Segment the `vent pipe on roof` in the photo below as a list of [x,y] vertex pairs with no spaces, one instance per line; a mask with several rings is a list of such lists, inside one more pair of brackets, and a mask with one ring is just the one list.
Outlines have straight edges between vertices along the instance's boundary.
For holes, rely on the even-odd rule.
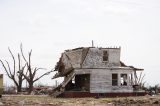
[[94,47],[94,41],[92,39],[92,47]]

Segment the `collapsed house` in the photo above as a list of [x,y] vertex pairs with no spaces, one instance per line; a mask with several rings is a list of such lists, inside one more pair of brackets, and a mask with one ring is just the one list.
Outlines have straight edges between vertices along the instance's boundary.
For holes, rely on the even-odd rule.
[[66,50],[61,56],[59,61],[56,66],[55,69],[57,72],[53,78],[54,79],[60,77],[64,77],[64,81],[57,87],[54,89],[52,95],[56,97],[80,97],[101,96],[128,96],[143,95],[146,93],[143,91],[139,90],[139,83],[140,85],[142,79],[138,79],[136,73],[138,71],[142,71],[143,69],[136,68],[132,66],[128,66],[124,64],[124,63],[120,61],[120,56],[121,48],[107,48],[85,47],[81,47],[83,48],[78,48],[70,50]]

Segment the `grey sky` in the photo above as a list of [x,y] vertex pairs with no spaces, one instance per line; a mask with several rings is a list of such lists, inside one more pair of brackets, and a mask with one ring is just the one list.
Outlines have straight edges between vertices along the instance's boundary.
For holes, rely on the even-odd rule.
[[[87,46],[91,46],[91,40],[94,40],[96,46],[101,47],[122,46],[121,55],[121,60],[128,65],[132,65],[139,68],[145,68],[144,73],[146,73],[145,80],[150,84],[160,84],[160,73],[159,68],[160,64],[159,59],[160,61],[160,29],[160,0],[93,0],[0,0],[0,58],[10,60],[10,55],[7,49],[8,45],[15,54],[19,51],[19,46],[22,41],[23,45],[25,54],[31,49],[33,49],[33,53],[32,57],[34,65],[41,67],[47,68],[48,70],[54,67],[60,56],[62,52],[66,49],[70,49],[78,47]],[[39,82],[48,82],[51,86],[54,81],[50,79],[52,75],[48,78],[44,78]],[[9,80],[5,77],[5,83]]]

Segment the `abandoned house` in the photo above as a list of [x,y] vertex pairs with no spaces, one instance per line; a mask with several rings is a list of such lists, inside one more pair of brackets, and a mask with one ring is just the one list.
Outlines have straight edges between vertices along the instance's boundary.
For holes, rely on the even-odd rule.
[[81,47],[83,48],[78,48],[70,50],[66,50],[61,56],[59,61],[56,66],[55,69],[57,72],[53,78],[54,79],[60,77],[64,77],[64,81],[56,88],[54,89],[52,94],[56,97],[80,97],[101,96],[128,96],[143,95],[146,93],[145,92],[139,89],[139,85],[141,82],[141,80],[137,78],[136,72],[138,71],[142,71],[143,69],[136,68],[132,66],[128,66],[121,62],[120,59],[121,48],[107,48],[85,47]]

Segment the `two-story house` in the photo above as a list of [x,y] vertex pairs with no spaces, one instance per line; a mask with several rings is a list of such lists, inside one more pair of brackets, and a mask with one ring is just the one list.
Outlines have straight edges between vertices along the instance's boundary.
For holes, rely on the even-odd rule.
[[120,60],[120,56],[121,48],[107,48],[85,47],[81,47],[83,48],[78,48],[70,50],[66,50],[61,56],[60,59],[55,68],[55,71],[58,71],[53,78],[54,79],[60,77],[64,77],[64,81],[55,89],[53,91],[53,95],[55,96],[72,97],[80,97],[99,96],[126,96],[143,95],[146,93],[142,92],[141,92],[134,89],[135,86],[138,86],[136,71],[142,71],[143,69],[134,68],[133,66],[127,66],[122,62]]

